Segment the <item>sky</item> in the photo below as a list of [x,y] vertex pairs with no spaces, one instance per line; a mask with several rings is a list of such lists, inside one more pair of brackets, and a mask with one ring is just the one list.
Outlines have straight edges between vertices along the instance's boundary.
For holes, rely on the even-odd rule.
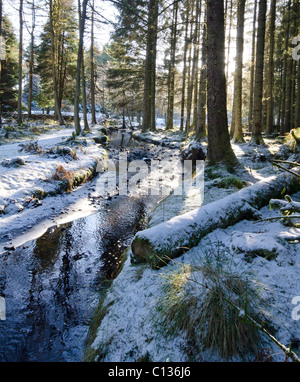
[[[3,0],[3,5],[4,13],[8,15],[8,16],[12,22],[17,38],[19,35],[19,23],[18,4],[12,0]],[[111,33],[113,29],[112,25],[100,24],[102,25],[96,23],[95,28],[95,38],[97,46],[101,49],[104,45],[108,43]],[[114,7],[109,2],[105,1],[101,1],[97,0],[96,3],[96,9],[105,19],[113,21],[115,20],[116,11]],[[45,11],[43,18],[37,18],[39,25],[36,31],[36,37],[38,37],[42,29],[43,24],[47,21],[47,15]],[[30,35],[25,25],[24,32],[24,46],[29,45],[30,39]],[[31,22],[31,16],[27,11],[24,15],[25,20],[30,26]],[[87,36],[86,41],[89,41],[88,36]]]

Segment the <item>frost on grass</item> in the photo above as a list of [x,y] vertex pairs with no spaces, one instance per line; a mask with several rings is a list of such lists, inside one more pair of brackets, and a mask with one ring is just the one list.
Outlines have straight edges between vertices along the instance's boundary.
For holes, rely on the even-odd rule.
[[[299,229],[284,226],[280,221],[255,223],[245,220],[225,229],[217,229],[202,239],[198,246],[186,251],[184,255],[172,261],[161,270],[153,270],[145,265],[133,266],[128,259],[122,272],[115,281],[105,301],[105,306],[110,306],[99,327],[92,346],[96,361],[135,361],[146,358],[151,354],[151,361],[156,362],[168,359],[175,362],[188,361],[267,360],[284,361],[285,355],[272,343],[268,342],[266,337],[248,327],[243,321],[243,312],[251,313],[251,317],[262,323],[279,341],[287,346],[300,335],[298,323],[292,319],[292,298],[299,294],[300,276],[298,271],[300,264],[298,246],[280,238],[283,234],[293,236],[299,235]],[[229,310],[225,300],[219,298],[218,288],[222,288],[223,295],[239,306],[240,311]],[[219,309],[226,311],[224,319],[218,318],[207,332],[209,317],[218,317],[214,314]],[[261,257],[259,252],[262,248],[270,250],[276,249],[278,255],[268,259]],[[222,341],[233,335],[243,342],[231,341],[228,347],[222,347]],[[274,216],[275,212],[266,207],[260,211],[263,217]],[[255,255],[249,263],[248,251]],[[268,243],[263,239],[264,234],[268,235]]]

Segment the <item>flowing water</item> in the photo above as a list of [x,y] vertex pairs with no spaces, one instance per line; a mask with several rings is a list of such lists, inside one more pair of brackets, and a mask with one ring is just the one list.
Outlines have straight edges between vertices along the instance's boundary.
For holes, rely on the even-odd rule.
[[[0,321],[0,361],[62,362],[81,361],[84,353],[84,343],[88,330],[89,322],[100,299],[107,280],[111,280],[117,275],[122,263],[125,249],[129,246],[136,232],[144,228],[146,218],[151,210],[159,201],[158,197],[138,196],[134,197],[120,196],[99,200],[99,209],[97,213],[48,230],[43,236],[20,247],[10,254],[6,253],[0,259],[0,296],[5,297],[6,311],[6,320]],[[162,158],[168,155],[168,149],[137,143],[127,133],[116,131],[110,137],[109,153],[112,159],[117,159],[119,151],[127,151],[129,159],[154,158]]]

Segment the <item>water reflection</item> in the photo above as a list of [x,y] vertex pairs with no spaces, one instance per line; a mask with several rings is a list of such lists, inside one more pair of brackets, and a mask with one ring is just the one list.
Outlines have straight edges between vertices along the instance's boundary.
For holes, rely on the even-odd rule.
[[[56,228],[49,229],[42,237],[29,243],[27,247],[19,248],[10,255],[6,254],[0,258],[0,295],[6,298],[6,321],[0,321],[0,361],[80,361],[83,355],[84,343],[88,328],[89,321],[100,299],[105,281],[113,279],[119,272],[122,262],[122,256],[137,231],[145,228],[145,218],[158,201],[158,197],[134,197],[120,196],[112,199],[110,203],[106,201],[101,202],[97,213]],[[110,138],[110,145],[118,147],[136,147],[130,135],[115,131]],[[137,155],[143,154],[142,148]]]

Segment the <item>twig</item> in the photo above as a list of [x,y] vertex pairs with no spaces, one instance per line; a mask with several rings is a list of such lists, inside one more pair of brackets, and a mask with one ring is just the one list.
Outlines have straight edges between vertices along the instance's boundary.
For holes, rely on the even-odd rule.
[[253,222],[255,224],[262,222],[277,220],[282,219],[294,219],[292,218],[300,219],[300,215],[289,215],[285,216],[280,216],[268,218]]
[[218,294],[229,304],[238,312],[238,317],[242,319],[245,319],[253,325],[258,329],[260,330],[274,342],[288,357],[292,359],[293,362],[300,362],[300,359],[296,353],[291,350],[291,348],[287,348],[286,346],[282,344],[264,328],[264,327],[249,316],[247,314],[244,310],[240,308],[233,303],[222,294],[216,291],[214,291],[206,285],[203,285],[203,284],[192,279],[187,278],[189,279],[188,280],[196,283],[197,284]]
[[295,176],[299,178],[300,178],[300,174],[297,173],[286,168],[282,166],[278,163],[274,161],[269,162],[273,165],[274,165],[285,171],[286,171]]
[[288,164],[296,167],[300,167],[300,163],[294,162],[285,161],[281,160],[272,160],[272,162],[279,163]]

